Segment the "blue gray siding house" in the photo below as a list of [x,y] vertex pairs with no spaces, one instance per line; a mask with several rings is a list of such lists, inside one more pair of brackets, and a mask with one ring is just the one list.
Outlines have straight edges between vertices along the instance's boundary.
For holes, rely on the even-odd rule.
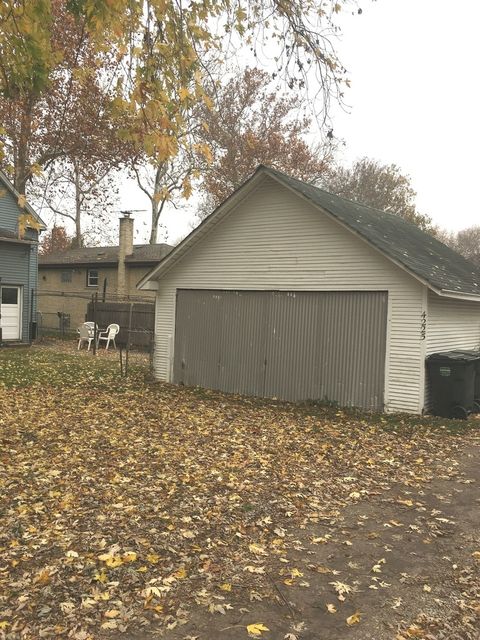
[[0,343],[17,342],[29,343],[32,339],[32,322],[36,316],[36,300],[38,269],[38,241],[41,230],[46,226],[30,205],[21,201],[25,199],[20,196],[6,176],[0,171]]

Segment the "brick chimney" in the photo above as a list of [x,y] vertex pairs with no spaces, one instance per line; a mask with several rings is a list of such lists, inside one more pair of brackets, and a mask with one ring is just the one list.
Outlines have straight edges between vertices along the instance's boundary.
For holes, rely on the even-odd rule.
[[119,223],[119,240],[118,263],[117,286],[117,291],[119,295],[127,295],[127,282],[125,258],[133,253],[133,229],[134,222],[127,211],[120,219]]

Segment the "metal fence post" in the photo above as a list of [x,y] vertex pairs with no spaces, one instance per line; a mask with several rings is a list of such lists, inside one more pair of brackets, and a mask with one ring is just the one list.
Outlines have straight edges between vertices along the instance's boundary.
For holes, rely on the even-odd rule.
[[29,342],[32,343],[33,339],[33,322],[34,314],[33,316],[34,300],[35,291],[32,287],[31,291],[30,310],[30,323]]
[[92,296],[93,307],[93,311],[94,333],[93,350],[93,354],[95,357],[97,351],[96,347],[97,343],[97,324],[96,319],[97,321],[96,313],[97,311],[98,293],[97,291],[94,296]]
[[153,332],[149,332],[149,343],[148,347],[149,351],[149,375],[153,377],[154,359],[154,339],[155,333]]
[[123,350],[121,345],[119,349],[120,365],[120,374],[122,378],[123,376],[123,355],[122,357]]
[[133,309],[134,303],[130,303],[129,316],[128,326],[127,339],[126,349],[125,366],[125,377],[128,377],[129,351],[130,351],[131,331],[132,323]]

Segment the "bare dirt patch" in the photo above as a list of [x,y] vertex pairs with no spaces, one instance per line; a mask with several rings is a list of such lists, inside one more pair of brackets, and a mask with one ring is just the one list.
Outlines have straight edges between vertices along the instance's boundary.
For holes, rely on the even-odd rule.
[[252,621],[260,623],[268,630],[261,633],[261,637],[292,640],[337,640],[347,638],[354,640],[403,640],[408,638],[466,640],[480,638],[480,579],[479,574],[480,524],[480,498],[478,494],[480,475],[480,447],[463,452],[455,474],[447,473],[420,490],[394,484],[389,490],[345,508],[335,521],[320,523],[299,530],[295,540],[290,541],[287,567],[277,564],[269,567],[270,593],[259,602],[256,594],[249,603],[245,595],[227,599],[235,606],[222,617],[208,615],[202,607],[194,607],[186,625],[166,633],[166,638],[220,638],[239,640],[245,637],[245,630]]

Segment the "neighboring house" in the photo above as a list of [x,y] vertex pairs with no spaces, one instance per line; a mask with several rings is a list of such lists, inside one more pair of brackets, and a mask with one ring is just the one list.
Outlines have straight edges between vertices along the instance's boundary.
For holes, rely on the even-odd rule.
[[182,384],[203,386],[231,392],[291,400],[333,401],[345,406],[356,406],[369,409],[420,413],[428,407],[425,357],[433,352],[455,348],[478,348],[480,344],[480,271],[463,257],[404,219],[346,200],[261,165],[254,174],[138,284],[141,291],[156,290],[156,329],[154,366],[156,378]]
[[141,245],[133,245],[133,219],[128,216],[120,218],[119,245],[103,247],[86,247],[40,256],[39,261],[39,303],[40,321],[44,328],[58,328],[61,318],[66,317],[69,328],[73,330],[85,320],[87,305],[93,294],[98,293],[98,300],[105,299],[109,301],[144,300],[153,299],[148,293],[140,294],[135,284],[160,261],[172,248],[169,244]]
[[37,281],[38,238],[41,230],[45,229],[44,223],[28,203],[21,203],[25,196],[20,196],[6,176],[0,171],[0,331],[0,343],[15,342],[29,343],[33,339],[34,327]]

